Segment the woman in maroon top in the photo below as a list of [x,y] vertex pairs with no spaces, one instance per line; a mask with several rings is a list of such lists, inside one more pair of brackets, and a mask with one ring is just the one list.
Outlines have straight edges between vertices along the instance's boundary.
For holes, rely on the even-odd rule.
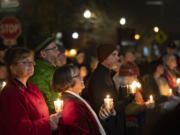
[[62,92],[62,98],[64,101],[64,106],[62,112],[62,117],[60,120],[59,135],[106,135],[105,131],[100,123],[98,118],[96,114],[87,102],[82,98],[79,95],[84,87],[84,83],[82,78],[79,74],[79,72],[77,68],[73,66],[69,65],[68,65],[61,67],[56,70],[53,77],[53,89],[58,92]]
[[5,57],[5,61],[9,72],[9,78],[7,84],[2,91],[0,95],[0,135],[51,135],[53,130],[57,129],[58,118],[59,119],[57,114],[49,117],[49,113],[48,108],[42,95],[40,92],[38,87],[28,82],[28,78],[33,75],[34,71],[34,53],[28,49],[17,47],[8,50]]

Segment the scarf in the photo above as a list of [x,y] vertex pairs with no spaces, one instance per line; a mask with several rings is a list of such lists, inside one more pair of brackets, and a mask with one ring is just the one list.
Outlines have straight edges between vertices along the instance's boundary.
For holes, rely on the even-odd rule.
[[71,91],[67,91],[65,92],[69,93],[77,98],[84,103],[89,110],[93,115],[99,127],[99,132],[100,130],[101,135],[106,135],[105,131],[102,126],[96,114],[89,104],[81,97],[77,94]]

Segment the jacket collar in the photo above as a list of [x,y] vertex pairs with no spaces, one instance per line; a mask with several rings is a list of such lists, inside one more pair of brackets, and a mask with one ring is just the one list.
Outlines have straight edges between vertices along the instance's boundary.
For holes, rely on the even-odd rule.
[[15,78],[9,78],[8,81],[9,82],[16,86],[17,87],[21,90],[29,89],[30,85],[31,86],[29,82],[27,80],[27,87],[24,86],[24,84]]
[[111,70],[100,63],[99,62],[97,69],[98,67],[98,71],[99,70],[102,72],[106,72],[110,74],[112,78],[116,73],[114,70]]

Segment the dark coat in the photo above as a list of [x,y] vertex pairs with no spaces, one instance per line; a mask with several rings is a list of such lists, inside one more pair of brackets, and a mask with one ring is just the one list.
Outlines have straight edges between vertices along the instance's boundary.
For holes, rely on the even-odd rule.
[[145,75],[143,78],[142,82],[143,92],[143,96],[146,101],[148,100],[150,95],[152,94],[156,103],[158,104],[163,102],[166,101],[167,101],[167,97],[161,95],[160,92],[158,85],[156,81],[153,76],[154,75]]
[[124,135],[125,133],[125,124],[124,109],[129,99],[121,101],[118,95],[119,94],[117,89],[116,88],[112,78],[114,74],[114,72],[105,67],[101,64],[99,62],[98,66],[92,74],[92,75],[90,78],[86,92],[84,92],[85,96],[84,97],[88,98],[88,100],[95,111],[98,115],[101,106],[104,102],[104,97],[105,99],[106,95],[110,95],[111,99],[112,97],[114,102],[114,107],[117,113],[117,115],[115,116],[111,116],[108,120],[104,121],[101,121],[102,124],[108,135]]
[[62,113],[62,118],[60,118],[60,124],[59,131],[59,135],[101,135],[100,131],[99,133],[99,128],[97,123],[93,115],[84,103],[74,96],[69,93],[64,93],[63,92],[62,97],[64,101],[64,105]]
[[146,101],[149,99],[149,95],[151,95],[152,94],[154,98],[155,102],[155,108],[153,109],[147,109],[146,112],[146,117],[144,127],[143,134],[148,134],[149,131],[152,126],[157,123],[157,120],[161,117],[159,116],[163,115],[163,110],[162,112],[160,104],[168,100],[169,99],[165,96],[162,96],[160,93],[160,91],[157,83],[153,76],[154,75],[145,75],[143,78],[142,82],[143,92],[143,96]]

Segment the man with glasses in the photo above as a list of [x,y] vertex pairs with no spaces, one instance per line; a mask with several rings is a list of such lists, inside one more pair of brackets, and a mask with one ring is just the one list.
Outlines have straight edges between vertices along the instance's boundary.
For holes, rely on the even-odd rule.
[[56,44],[55,39],[55,37],[50,37],[44,41],[35,48],[35,51],[37,58],[36,60],[35,71],[34,75],[30,78],[30,81],[38,86],[43,94],[47,104],[48,105],[50,114],[54,112],[54,101],[57,100],[58,96],[58,94],[52,91],[51,87],[51,83],[54,71],[55,71],[56,67],[60,67],[65,64],[66,64],[66,57],[64,53],[65,53],[65,48],[61,45]]

